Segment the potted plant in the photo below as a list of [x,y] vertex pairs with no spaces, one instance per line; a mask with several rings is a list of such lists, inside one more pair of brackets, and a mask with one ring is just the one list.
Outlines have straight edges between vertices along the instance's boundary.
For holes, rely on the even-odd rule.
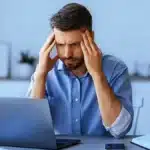
[[29,79],[33,73],[36,60],[37,60],[36,57],[32,56],[30,56],[29,51],[25,50],[27,51],[21,51],[20,54],[19,67],[18,65],[19,69],[18,67],[19,74],[19,78],[24,79]]

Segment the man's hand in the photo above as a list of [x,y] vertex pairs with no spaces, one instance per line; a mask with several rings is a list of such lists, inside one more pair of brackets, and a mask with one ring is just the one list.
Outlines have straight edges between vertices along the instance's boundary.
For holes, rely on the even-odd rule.
[[94,77],[98,75],[102,72],[102,54],[100,50],[95,43],[92,38],[88,30],[86,32],[82,34],[83,38],[83,41],[81,41],[81,48],[83,52],[84,56],[85,65],[86,65],[88,71],[92,77]]
[[48,73],[53,67],[58,58],[58,56],[56,56],[52,59],[51,57],[50,59],[50,53],[55,44],[55,41],[54,34],[51,34],[48,38],[44,45],[41,49],[39,55],[39,62],[36,68],[36,70],[34,74],[34,80],[33,85],[30,96],[32,97],[30,98],[43,99],[45,96],[45,90],[46,92],[45,88],[46,78]]
[[50,51],[51,53],[53,46],[54,48],[55,42],[54,33],[52,33],[48,38],[44,45],[41,49],[39,55],[39,62],[37,66],[35,74],[41,76],[45,76],[43,77],[47,76],[48,73],[53,67],[58,58],[58,55],[56,55],[52,60],[50,57]]

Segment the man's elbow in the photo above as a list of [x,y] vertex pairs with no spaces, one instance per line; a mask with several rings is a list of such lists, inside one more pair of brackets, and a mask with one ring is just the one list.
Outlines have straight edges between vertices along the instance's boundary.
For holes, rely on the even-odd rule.
[[110,131],[110,132],[113,137],[118,139],[123,138],[126,136],[132,127],[133,120],[132,118],[130,122],[127,126],[126,124],[126,128],[124,130],[120,131],[115,131],[117,132],[113,131]]

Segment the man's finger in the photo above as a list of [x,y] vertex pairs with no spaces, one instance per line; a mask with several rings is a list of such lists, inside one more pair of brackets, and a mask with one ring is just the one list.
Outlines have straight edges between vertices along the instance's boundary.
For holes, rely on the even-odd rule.
[[87,29],[86,34],[88,38],[88,42],[89,41],[92,52],[96,52],[98,49],[99,51],[99,49],[93,40],[91,36],[89,31]]
[[86,33],[90,46],[92,51],[95,51],[95,45],[93,44],[94,42],[91,36],[89,31],[87,29]]
[[83,41],[87,50],[90,55],[92,52],[90,45],[90,44],[87,37],[85,33],[83,35],[82,33],[83,39]]
[[55,45],[56,41],[54,39],[52,43],[50,46],[49,46],[45,52],[49,54],[52,50]]
[[43,52],[47,50],[52,43],[54,39],[54,33],[53,33],[49,35],[41,50]]
[[93,52],[95,52],[97,49],[97,47],[95,43],[94,42],[90,43],[90,45],[91,47]]
[[92,43],[93,41],[93,40],[89,31],[87,30],[86,29],[86,34],[89,42]]
[[95,51],[99,51],[98,52],[102,53],[100,48],[99,48],[95,42],[93,42],[92,45],[93,48],[91,48]]
[[84,56],[85,55],[88,53],[85,46],[83,41],[81,41],[81,48],[83,52]]

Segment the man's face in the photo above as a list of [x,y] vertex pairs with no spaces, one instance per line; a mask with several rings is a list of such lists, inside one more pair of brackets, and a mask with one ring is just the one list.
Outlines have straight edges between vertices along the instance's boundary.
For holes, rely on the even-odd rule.
[[81,48],[80,43],[82,39],[81,30],[65,31],[64,32],[59,30],[55,28],[54,27],[54,31],[56,43],[57,52],[59,57],[64,63],[66,67],[70,70],[74,70],[78,68],[79,67],[84,64],[84,58],[83,53]]

